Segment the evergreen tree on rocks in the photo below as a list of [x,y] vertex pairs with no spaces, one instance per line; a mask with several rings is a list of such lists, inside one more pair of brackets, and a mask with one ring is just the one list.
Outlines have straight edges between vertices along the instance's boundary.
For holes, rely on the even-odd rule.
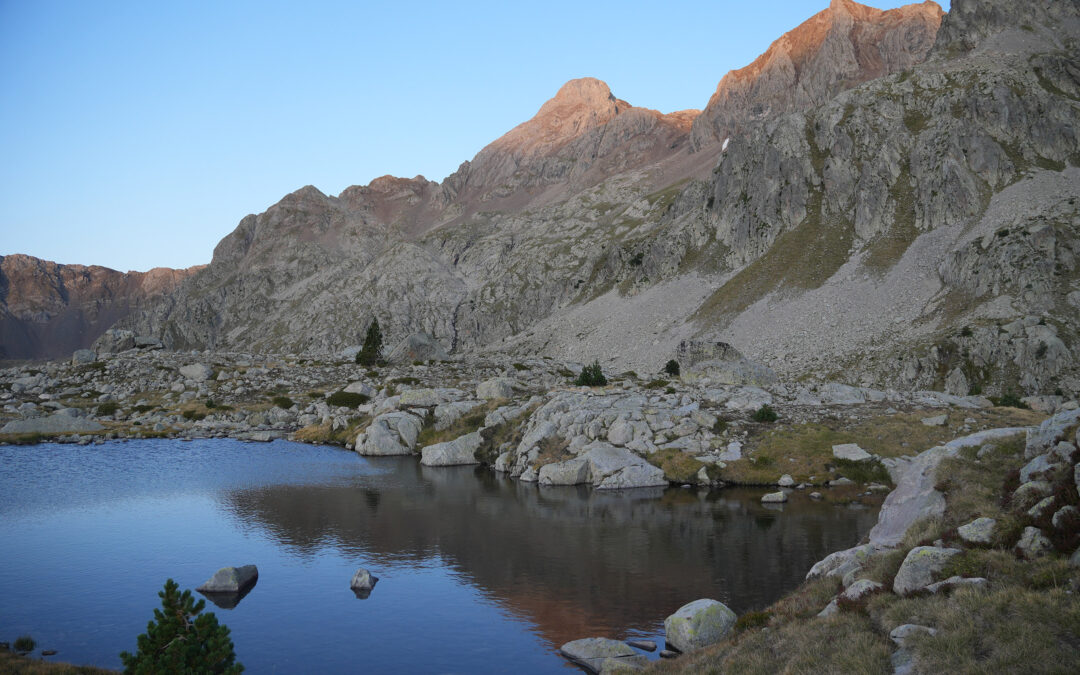
[[383,343],[383,339],[380,327],[377,318],[374,318],[367,330],[364,343],[361,350],[357,354],[355,360],[357,364],[368,366],[373,366],[381,364],[382,360],[381,356]]
[[154,610],[154,619],[148,623],[147,632],[138,636],[136,653],[121,652],[120,656],[127,674],[181,673],[209,673],[231,675],[242,673],[244,667],[237,663],[229,628],[219,624],[214,613],[201,614],[206,600],[195,601],[190,590],[180,591],[177,583],[168,578],[164,590],[158,593],[163,608]]

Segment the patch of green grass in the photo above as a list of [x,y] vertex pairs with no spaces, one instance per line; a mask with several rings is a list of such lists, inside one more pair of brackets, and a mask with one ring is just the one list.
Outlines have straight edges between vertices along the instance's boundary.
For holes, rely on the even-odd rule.
[[96,410],[96,415],[100,417],[103,416],[107,416],[115,414],[119,409],[119,404],[113,400],[99,404]]
[[670,448],[662,448],[647,456],[646,460],[664,471],[665,479],[673,483],[689,483],[696,482],[696,477],[701,468],[706,465],[689,454],[685,453],[678,449]]
[[421,448],[436,444],[453,440],[462,436],[476,431],[481,428],[490,406],[481,406],[467,413],[443,430],[435,429],[433,417],[429,416],[425,425],[418,436],[417,447]]
[[659,379],[655,379],[643,385],[645,389],[658,389],[667,387],[669,384],[668,380]]
[[414,386],[420,383],[420,381],[417,377],[406,376],[405,377],[401,377],[390,380],[390,384],[399,384],[409,386]]
[[206,418],[207,414],[194,409],[188,409],[181,412],[183,418],[190,421],[200,421]]

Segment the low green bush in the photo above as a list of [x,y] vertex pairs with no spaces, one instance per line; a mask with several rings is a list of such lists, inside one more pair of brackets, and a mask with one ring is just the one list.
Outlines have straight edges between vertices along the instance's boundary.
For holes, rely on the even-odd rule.
[[294,402],[291,398],[281,395],[272,397],[272,403],[276,406],[283,409],[288,409],[294,406]]
[[355,408],[369,401],[370,397],[364,394],[341,391],[338,391],[327,397],[327,404],[337,407],[342,407]]
[[607,380],[597,359],[592,365],[585,366],[574,382],[578,386],[587,386],[592,387],[599,386],[603,386],[607,384]]
[[14,651],[25,654],[34,650],[36,646],[36,641],[29,635],[24,635],[19,637],[14,641],[13,646]]
[[778,419],[778,415],[774,409],[768,404],[763,404],[758,410],[753,413],[752,418],[754,421],[762,423],[770,423],[774,422]]
[[101,403],[97,408],[95,413],[99,416],[107,416],[115,414],[119,408],[119,404],[114,401]]

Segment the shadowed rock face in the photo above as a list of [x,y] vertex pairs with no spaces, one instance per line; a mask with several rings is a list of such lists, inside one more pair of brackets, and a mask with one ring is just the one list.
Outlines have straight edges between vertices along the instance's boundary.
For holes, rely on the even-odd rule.
[[176,288],[180,282],[204,266],[181,270],[156,268],[146,272],[121,272],[98,266],[64,265],[24,255],[0,256],[0,359],[35,359],[65,356],[80,348],[86,348],[112,324]]

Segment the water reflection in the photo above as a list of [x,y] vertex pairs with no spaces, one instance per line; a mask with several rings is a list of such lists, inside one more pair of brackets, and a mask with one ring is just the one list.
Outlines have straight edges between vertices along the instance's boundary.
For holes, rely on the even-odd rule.
[[855,510],[816,502],[796,493],[786,506],[773,510],[759,503],[761,490],[726,490],[719,492],[656,489],[609,493],[580,488],[540,488],[506,479],[478,467],[423,467],[411,458],[383,458],[371,461],[380,471],[352,485],[279,485],[227,490],[222,501],[240,522],[259,529],[305,558],[327,547],[363,561],[390,585],[396,572],[433,565],[445,566],[509,611],[531,621],[552,645],[588,635],[654,634],[663,618],[686,602],[703,596],[720,599],[739,613],[767,605],[799,583],[812,563],[834,550],[852,545],[872,526],[876,514],[871,509]]

